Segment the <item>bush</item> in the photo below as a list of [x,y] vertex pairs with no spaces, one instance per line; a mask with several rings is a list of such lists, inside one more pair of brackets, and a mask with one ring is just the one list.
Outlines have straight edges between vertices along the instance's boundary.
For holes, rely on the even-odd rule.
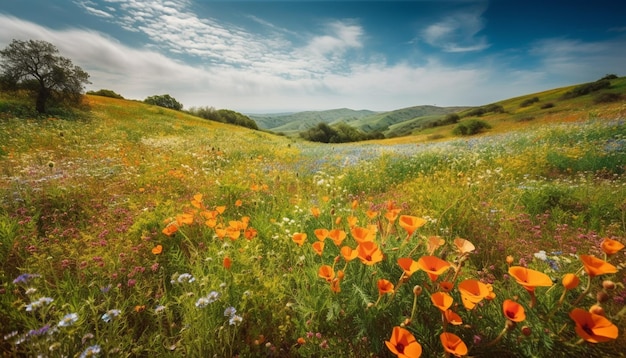
[[468,112],[464,114],[464,117],[477,116],[482,116],[483,114],[490,113],[505,113],[504,108],[502,105],[496,104],[490,104],[490,105],[474,108],[472,109]]
[[605,79],[602,79],[597,81],[589,83],[584,84],[574,88],[574,89],[565,93],[562,97],[564,99],[568,99],[577,97],[581,96],[607,88],[609,88],[611,84],[609,80]]
[[148,104],[155,105],[162,107],[177,110],[181,110],[184,106],[168,94],[158,95],[150,96],[143,101]]
[[365,133],[344,123],[341,123],[333,127],[323,122],[308,130],[300,133],[300,137],[306,140],[325,143],[342,143],[353,142],[376,139],[384,139],[385,137],[383,133],[376,131],[369,133]]
[[97,91],[87,91],[86,93],[90,95],[94,95],[107,97],[119,99],[124,99],[124,97],[111,90],[105,89],[101,89]]
[[539,99],[538,97],[535,97],[524,100],[520,105],[521,108],[530,106],[535,103],[539,101]]
[[459,123],[453,131],[453,134],[458,135],[472,135],[477,134],[481,132],[485,129],[492,128],[489,124],[483,121],[476,119],[472,119],[467,121]]
[[616,93],[605,92],[598,95],[594,98],[594,103],[598,104],[603,103],[607,103],[616,102],[622,99],[621,95],[617,93]]
[[552,108],[555,106],[553,103],[549,102],[544,104],[539,108],[543,109],[547,109]]

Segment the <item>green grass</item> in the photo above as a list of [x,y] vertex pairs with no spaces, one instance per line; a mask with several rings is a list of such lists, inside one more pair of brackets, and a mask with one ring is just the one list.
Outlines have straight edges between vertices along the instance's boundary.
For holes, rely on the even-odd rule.
[[[77,356],[98,345],[101,356],[353,356],[393,356],[386,344],[394,327],[404,326],[422,346],[424,357],[444,356],[439,336],[444,331],[460,336],[472,356],[623,356],[625,313],[624,250],[607,258],[599,246],[605,237],[626,243],[626,183],[623,177],[626,154],[623,104],[593,105],[591,99],[580,98],[566,110],[557,103],[553,112],[537,109],[544,101],[557,98],[565,89],[539,95],[541,101],[520,109],[521,98],[502,102],[507,113],[481,117],[493,126],[487,133],[461,139],[450,137],[451,127],[428,130],[427,135],[441,134],[441,139],[430,142],[418,136],[358,144],[328,145],[314,144],[206,120],[137,102],[87,95],[88,112],[77,112],[71,119],[34,117],[12,98],[0,97],[0,312],[0,349],[9,356]],[[581,342],[569,313],[576,307],[590,309],[599,293],[609,295],[601,304],[606,316],[619,330],[619,337],[602,343]],[[378,263],[365,264],[358,258],[347,262],[340,248],[357,248],[359,236],[351,231],[353,226],[372,229],[372,239],[382,254]],[[548,275],[555,285],[536,288],[536,304],[531,307],[531,295],[509,275],[509,265],[527,266]],[[397,259],[409,257],[415,261],[432,254],[454,266],[434,281],[421,269],[405,277]],[[460,326],[444,323],[429,295],[441,289],[443,280],[452,282],[452,309],[464,320]],[[475,308],[466,310],[458,284],[471,278],[490,285],[496,297],[483,298]],[[619,270],[588,281],[578,255],[589,254],[605,259]],[[517,300],[526,310],[526,319],[502,333],[507,321],[501,308],[505,299]],[[326,237],[320,255],[315,251],[316,229],[342,229],[347,237],[338,245]],[[408,238],[399,215],[418,216],[426,221]],[[577,273],[582,283],[564,295],[561,279],[565,273]],[[456,250],[454,239],[467,238],[477,249],[465,255]],[[377,283],[384,278],[395,285],[394,294],[379,294]],[[335,275],[327,281],[318,274],[323,264],[332,267]],[[306,233],[306,242],[300,246],[293,239],[295,233]],[[444,243],[436,248],[427,246],[435,235]],[[604,280],[614,281],[615,289],[601,288]],[[167,225],[177,225],[177,232],[165,235]],[[535,118],[527,121],[515,120],[518,114]]]

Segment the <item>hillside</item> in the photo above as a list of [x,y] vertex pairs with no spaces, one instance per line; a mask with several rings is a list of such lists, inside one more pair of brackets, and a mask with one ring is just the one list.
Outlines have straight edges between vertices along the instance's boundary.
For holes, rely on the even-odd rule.
[[250,114],[247,116],[255,121],[260,128],[270,130],[276,132],[288,132],[305,130],[314,126],[321,122],[325,123],[348,122],[375,114],[377,112],[366,110],[353,110],[345,108],[336,109],[321,111],[307,111],[294,113],[276,114]]

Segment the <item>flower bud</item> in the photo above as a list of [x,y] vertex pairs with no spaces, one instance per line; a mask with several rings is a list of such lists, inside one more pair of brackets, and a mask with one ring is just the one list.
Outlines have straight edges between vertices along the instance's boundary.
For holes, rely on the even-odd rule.
[[570,290],[575,288],[579,285],[580,281],[580,279],[575,274],[571,273],[566,273],[568,274],[565,274],[562,280],[562,283],[566,290]]
[[422,292],[422,290],[423,290],[421,286],[417,285],[415,285],[413,289],[413,292],[415,296],[419,296]]
[[603,308],[600,305],[596,304],[589,308],[589,312],[595,314],[602,316],[605,316],[605,312]]
[[509,331],[515,328],[516,326],[516,322],[512,321],[507,319],[505,326],[506,330],[510,330]]
[[606,290],[611,290],[615,289],[615,282],[614,282],[610,280],[604,280],[602,283],[603,288]]
[[596,296],[596,299],[598,303],[603,303],[609,300],[609,295],[604,291],[599,291]]
[[511,255],[508,255],[506,258],[506,262],[509,266],[510,265],[513,263],[514,259],[515,258]]
[[529,336],[532,334],[532,331],[530,327],[528,326],[524,326],[521,328],[521,332],[523,335],[528,337]]
[[405,326],[409,326],[411,324],[411,320],[410,318],[406,318],[403,323]]

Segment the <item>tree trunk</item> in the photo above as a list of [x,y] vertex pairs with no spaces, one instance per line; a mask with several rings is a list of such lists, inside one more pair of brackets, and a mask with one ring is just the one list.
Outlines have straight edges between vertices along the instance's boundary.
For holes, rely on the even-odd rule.
[[41,114],[46,112],[46,104],[48,97],[49,90],[45,88],[40,88],[37,95],[36,104],[36,108],[37,112]]

